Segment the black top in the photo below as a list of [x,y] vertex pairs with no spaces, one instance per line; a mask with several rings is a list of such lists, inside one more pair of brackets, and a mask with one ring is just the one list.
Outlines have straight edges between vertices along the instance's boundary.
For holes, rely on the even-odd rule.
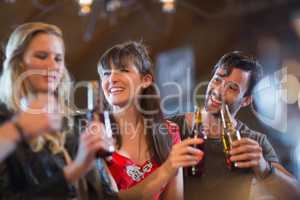
[[[236,169],[231,171],[226,167],[222,144],[220,139],[216,139],[208,138],[205,142],[204,175],[200,178],[188,177],[185,172],[184,182],[185,187],[184,189],[185,199],[190,200],[198,199],[207,200],[205,199],[214,200],[245,200],[249,198],[251,182],[254,175],[251,169]],[[271,162],[278,162],[277,156],[274,150],[265,135],[251,130],[241,122],[238,122],[237,129],[240,131],[241,137],[248,137],[257,141],[263,149],[263,154],[265,159]],[[169,118],[180,126],[182,139],[185,139],[188,135],[189,130],[183,115]]]
[[[62,154],[60,153],[53,155],[47,146],[41,152],[33,152],[27,143],[23,142],[18,145],[18,146],[14,153],[9,156],[4,162],[0,163],[0,200],[51,200],[49,199],[66,200],[71,199],[77,196],[78,192],[75,187],[67,182],[64,176],[63,168],[66,164]],[[110,192],[107,186],[101,182],[101,176],[94,168],[80,181],[81,185],[86,185],[85,190],[85,194],[83,199],[117,199],[116,195]],[[65,147],[73,159],[76,154],[78,143],[78,134],[75,130],[74,133],[67,136]],[[5,115],[0,116],[0,124],[1,124],[12,116],[8,113]]]

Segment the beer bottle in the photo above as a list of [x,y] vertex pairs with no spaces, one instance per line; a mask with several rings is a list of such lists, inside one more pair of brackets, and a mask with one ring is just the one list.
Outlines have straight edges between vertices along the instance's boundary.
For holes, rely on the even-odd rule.
[[[203,133],[202,128],[202,123],[201,108],[197,106],[195,108],[193,119],[193,124],[192,129],[190,135],[191,138],[200,138],[204,140],[206,139],[206,135]],[[199,177],[201,177],[203,173],[204,163],[204,156],[203,159],[197,164],[188,168],[188,176]],[[204,142],[201,144],[197,145],[193,145],[193,147],[202,150],[200,151],[204,151]]]
[[230,153],[229,153],[232,147],[232,142],[241,139],[239,131],[235,128],[233,121],[233,119],[229,111],[228,105],[224,103],[222,105],[221,112],[222,130],[222,134],[221,138],[222,140],[224,153],[225,155],[225,159],[227,167],[231,170],[235,168],[236,167],[236,163],[230,161]]
[[[99,93],[99,86],[98,82],[94,81],[90,81],[88,85],[87,106],[86,118],[89,122],[94,121],[98,121],[103,123],[105,127],[106,138],[108,139],[112,139],[112,134],[110,115],[108,111],[102,111],[99,104],[100,104]],[[115,150],[115,148],[113,144],[109,145],[108,149],[102,149],[97,153],[96,157],[99,158],[105,158],[112,155]],[[95,127],[96,129],[101,127]]]

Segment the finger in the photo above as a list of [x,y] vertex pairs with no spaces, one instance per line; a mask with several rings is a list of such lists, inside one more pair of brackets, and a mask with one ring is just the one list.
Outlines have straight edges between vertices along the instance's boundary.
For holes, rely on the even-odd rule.
[[239,146],[247,144],[258,145],[258,143],[256,141],[249,138],[242,138],[239,140],[233,141],[232,146]]
[[202,155],[197,156],[199,155],[185,155],[177,158],[177,162],[184,162],[191,161],[195,161],[199,162],[202,158]]
[[198,161],[187,161],[179,163],[179,167],[187,167],[195,165],[199,164],[198,163]]
[[242,154],[234,156],[231,156],[230,159],[232,161],[246,161],[255,160],[259,160],[261,156],[261,154],[255,153],[245,153],[247,154]]
[[96,141],[101,141],[105,142],[105,140],[103,140],[101,136],[97,134],[87,134],[87,137],[85,138],[85,142],[90,145],[93,143],[98,142]]
[[80,139],[80,143],[81,143],[86,146],[90,145],[96,141],[102,141],[102,140],[99,136],[91,134],[85,133],[83,134],[81,134]]
[[203,153],[202,151],[196,148],[189,146],[182,146],[184,147],[177,148],[174,152],[175,155],[183,155],[187,154],[194,155],[202,155]]
[[97,153],[97,152],[105,150],[105,151],[109,150],[107,149],[107,145],[102,141],[99,141],[97,142],[96,142],[90,145],[89,151],[92,153]]
[[202,144],[203,142],[203,140],[199,138],[188,138],[184,140],[176,146],[178,146],[178,148],[180,147],[192,145]]
[[235,155],[244,153],[253,152],[262,152],[262,150],[260,146],[258,145],[251,145],[253,144],[250,145],[236,146],[231,149],[230,152],[231,155]]
[[195,161],[199,162],[201,159],[202,161],[203,155],[204,154],[200,155],[194,155],[186,154],[188,155],[183,155],[174,157],[174,156],[169,159],[172,164],[175,165],[178,163],[184,162]]
[[88,126],[86,130],[85,131],[86,133],[94,135],[100,135],[98,136],[104,137],[103,131],[105,131],[104,128],[103,124],[94,122],[90,122],[92,123],[88,124]]
[[236,164],[238,168],[250,168],[258,166],[259,162],[258,160],[250,160],[252,161],[241,162],[237,162]]
[[185,167],[198,164],[200,162],[197,160],[181,160],[183,161],[179,161],[175,163],[173,163],[171,164],[173,168],[176,168]]

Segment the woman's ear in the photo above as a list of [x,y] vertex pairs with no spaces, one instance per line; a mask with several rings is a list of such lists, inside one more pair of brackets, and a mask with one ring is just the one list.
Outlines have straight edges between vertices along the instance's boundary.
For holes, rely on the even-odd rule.
[[243,97],[243,101],[241,105],[243,107],[245,107],[251,104],[253,99],[251,95]]
[[143,76],[143,85],[142,86],[144,89],[148,87],[153,83],[153,79],[152,75],[148,74],[144,75],[146,76]]

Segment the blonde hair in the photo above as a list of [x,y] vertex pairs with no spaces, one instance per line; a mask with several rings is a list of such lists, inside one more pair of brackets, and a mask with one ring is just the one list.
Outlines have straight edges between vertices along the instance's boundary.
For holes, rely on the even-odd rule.
[[[20,111],[21,98],[26,97],[34,96],[36,95],[33,89],[29,85],[27,80],[22,81],[21,85],[17,88],[15,84],[18,79],[26,70],[22,63],[23,55],[33,38],[37,35],[41,33],[54,35],[62,39],[63,44],[63,35],[61,30],[57,26],[38,22],[26,23],[17,27],[10,36],[5,51],[5,59],[3,65],[3,71],[0,80],[0,86],[7,89],[0,90],[0,102],[3,104],[13,113]],[[40,151],[48,141],[52,153],[57,153],[64,150],[63,149],[65,137],[65,133],[52,133],[50,134],[45,134],[31,141],[30,142],[31,146],[34,151]],[[71,84],[70,86],[71,79],[69,73],[65,67],[62,78],[57,88],[59,88],[59,105],[63,112],[65,114],[70,111],[67,104],[71,89]]]

